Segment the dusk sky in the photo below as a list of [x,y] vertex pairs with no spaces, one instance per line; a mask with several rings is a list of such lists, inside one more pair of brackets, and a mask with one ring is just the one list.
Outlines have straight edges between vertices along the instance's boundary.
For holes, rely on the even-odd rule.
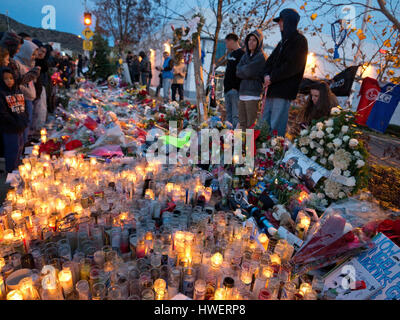
[[60,0],[0,0],[0,13],[5,14],[7,9],[10,17],[22,23],[36,27],[42,27],[42,20],[45,15],[41,12],[43,7],[47,5],[51,5],[55,7],[56,11],[56,30],[61,31],[68,32],[79,35],[83,29],[83,19],[82,14],[84,10],[83,0],[70,0],[66,1]]
[[[69,32],[80,36],[83,29],[84,29],[83,22],[84,0],[2,0],[0,2],[0,13],[5,14],[8,9],[8,15],[19,22],[36,27],[42,27],[42,19],[46,16],[42,12],[42,8],[47,5],[51,5],[55,7],[56,13],[56,30],[60,31]],[[170,0],[170,4],[172,9],[182,13],[187,11],[191,5],[193,7],[197,5],[207,6],[209,1],[193,0]],[[285,6],[286,7],[298,7],[300,2],[289,0]],[[361,25],[361,19],[357,19],[357,24],[359,28]],[[92,6],[92,0],[87,0],[88,6]],[[329,34],[331,29],[325,31]],[[326,24],[325,28],[329,27],[329,24]]]

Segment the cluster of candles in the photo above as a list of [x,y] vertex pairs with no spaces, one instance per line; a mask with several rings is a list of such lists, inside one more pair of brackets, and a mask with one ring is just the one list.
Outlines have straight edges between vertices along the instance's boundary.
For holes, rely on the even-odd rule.
[[[77,225],[77,230],[59,231],[45,241],[41,240],[31,243],[27,254],[12,253],[7,259],[0,259],[0,294],[3,299],[14,300],[78,300],[165,300],[174,298],[179,292],[194,300],[284,299],[316,299],[316,293],[311,284],[298,278],[292,279],[289,260],[293,252],[293,248],[285,239],[276,241],[263,234],[257,234],[257,228],[249,221],[243,224],[231,213],[219,212],[211,214],[198,207],[194,208],[184,204],[178,207],[183,222],[176,226],[163,226],[158,229],[148,230],[140,220],[134,222],[129,212],[123,212],[106,224],[89,221]],[[25,276],[17,283],[13,278],[14,273],[24,272]],[[141,202],[147,212],[150,207],[151,200],[145,199]],[[190,218],[195,214],[203,214],[198,221]]]
[[[0,218],[0,298],[11,300],[89,300],[120,299],[162,300],[173,299],[179,292],[194,300],[281,299],[316,299],[316,293],[309,281],[291,277],[292,266],[289,261],[295,249],[285,240],[269,239],[266,234],[257,234],[257,228],[249,221],[243,224],[232,212],[215,212],[213,207],[193,206],[197,203],[207,204],[211,200],[212,188],[203,186],[197,174],[186,167],[174,167],[172,171],[156,162],[144,163],[138,161],[128,165],[113,161],[104,163],[92,158],[88,161],[79,156],[63,157],[51,159],[48,155],[37,156],[34,151],[31,157],[25,158],[19,169],[21,180],[13,184],[13,189],[8,192]],[[307,216],[298,215],[298,231],[305,233],[310,223]]]

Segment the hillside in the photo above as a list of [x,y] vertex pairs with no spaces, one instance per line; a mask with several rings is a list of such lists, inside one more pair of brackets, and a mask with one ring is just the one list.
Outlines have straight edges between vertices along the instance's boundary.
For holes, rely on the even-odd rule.
[[[9,20],[10,30],[14,31],[17,33],[24,32],[41,41],[45,43],[52,42],[56,42],[61,43],[61,47],[64,49],[68,49],[74,52],[78,53],[83,53],[82,46],[83,40],[76,35],[69,33],[52,30],[48,30],[40,28],[32,27],[18,22],[12,18],[8,18]],[[0,13],[0,32],[7,31],[7,16]]]

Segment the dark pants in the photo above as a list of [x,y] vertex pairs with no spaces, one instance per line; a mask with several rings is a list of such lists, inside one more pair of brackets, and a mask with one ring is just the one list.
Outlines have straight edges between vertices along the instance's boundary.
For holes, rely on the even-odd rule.
[[17,134],[13,133],[2,133],[2,136],[4,148],[4,154],[6,166],[6,170],[9,174],[12,171],[17,168],[21,161],[22,156],[24,148],[24,132],[22,132]]
[[171,88],[172,90],[172,100],[175,101],[176,101],[176,93],[178,90],[179,97],[179,101],[183,101],[184,97],[184,95],[183,84],[172,84]]
[[141,85],[146,85],[146,88],[148,92],[149,90],[150,74],[148,73],[141,73]]
[[33,121],[33,102],[28,100],[25,100],[26,104],[26,108],[28,113],[28,125],[23,134],[24,143],[27,143],[29,139],[29,135],[33,126],[32,119]]

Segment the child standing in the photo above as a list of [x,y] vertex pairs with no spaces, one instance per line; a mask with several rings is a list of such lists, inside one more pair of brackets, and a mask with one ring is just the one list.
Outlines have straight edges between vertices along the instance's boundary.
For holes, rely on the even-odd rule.
[[16,169],[20,163],[24,147],[24,131],[28,124],[28,118],[25,109],[25,101],[24,96],[17,85],[14,75],[11,69],[4,67],[0,68],[0,127],[4,148],[4,154],[6,162],[6,169],[9,173]]
[[7,49],[2,47],[0,47],[0,67],[5,67],[9,65],[9,53]]

